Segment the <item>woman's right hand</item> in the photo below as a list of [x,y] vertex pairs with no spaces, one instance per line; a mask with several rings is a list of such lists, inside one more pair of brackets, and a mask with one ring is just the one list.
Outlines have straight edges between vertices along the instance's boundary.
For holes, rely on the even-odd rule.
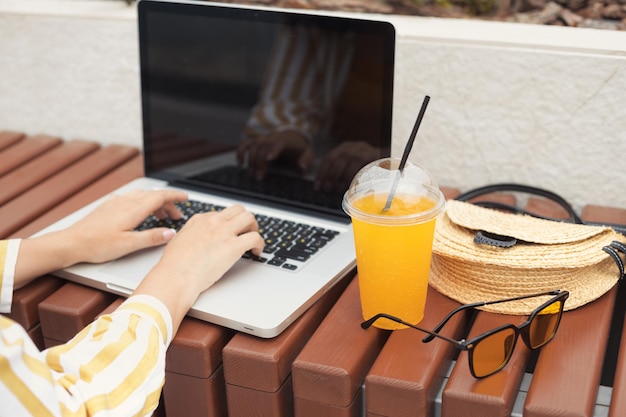
[[263,238],[258,232],[258,225],[253,215],[238,204],[221,211],[194,215],[168,244],[160,260],[138,287],[134,294],[147,294],[156,297],[166,305],[171,314],[175,330],[202,291],[207,289],[221,278],[246,251],[250,250],[255,254],[260,255],[264,246]]
[[198,293],[205,290],[219,279],[246,251],[250,250],[257,255],[261,255],[264,245],[263,237],[258,233],[258,226],[254,215],[239,205],[235,205],[221,211],[194,215],[169,243],[166,248],[159,263],[173,272],[182,275],[192,284],[197,285]]

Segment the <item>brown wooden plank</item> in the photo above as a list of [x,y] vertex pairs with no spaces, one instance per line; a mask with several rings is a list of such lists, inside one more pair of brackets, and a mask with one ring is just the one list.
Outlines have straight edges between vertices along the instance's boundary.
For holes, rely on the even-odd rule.
[[28,330],[36,326],[39,322],[39,317],[38,304],[57,290],[63,285],[64,281],[50,275],[40,277],[40,278],[19,289],[15,290],[13,296],[11,312],[7,315]]
[[64,143],[39,156],[32,159],[15,168],[10,172],[0,178],[0,205],[4,204],[8,201],[19,195],[53,175],[61,171],[98,148],[98,145],[92,142],[78,141],[74,141]]
[[35,280],[22,288],[14,290],[11,312],[7,315],[24,327],[27,331],[31,339],[41,351],[45,348],[44,338],[39,320],[39,314],[38,307],[39,303],[57,290],[63,285],[63,281],[58,278],[47,275]]
[[[530,355],[529,351],[520,339],[518,341],[510,361],[504,369],[497,373],[488,377],[480,379],[475,379],[469,369],[467,352],[462,352],[459,356],[442,395],[442,417],[459,417],[510,416]],[[468,339],[483,333],[504,324],[519,324],[525,320],[527,316],[513,316],[479,312],[476,317],[469,334]]]
[[125,298],[121,297],[119,297],[116,299],[108,306],[95,317],[97,318],[104,315],[112,313],[125,301]]
[[[537,362],[524,408],[524,415],[530,417],[559,416],[593,416],[607,344],[608,337],[616,295],[616,287],[601,298],[580,308],[564,313],[557,335],[553,341],[542,349]],[[583,220],[589,219],[584,211]],[[596,220],[605,220],[600,217]]]
[[614,380],[613,383],[613,388],[609,411],[609,417],[621,417],[626,415],[626,321],[623,322],[622,333]]
[[566,219],[570,217],[566,209],[557,203],[551,200],[539,197],[533,197],[528,200],[528,202],[526,206],[526,210],[532,213],[542,214],[543,216],[559,219]]
[[585,221],[607,223],[613,224],[626,225],[626,209],[622,208],[593,205],[588,205],[583,208],[582,216]]
[[222,350],[234,333],[225,328],[195,319],[187,317],[183,321],[167,352],[166,361],[166,381],[163,392],[166,414],[175,416],[212,417],[224,416],[227,407],[222,362]]
[[470,202],[475,203],[487,201],[492,202],[497,202],[510,205],[515,205],[517,201],[515,195],[508,193],[499,192],[495,192],[473,198],[473,199],[469,200]]
[[234,336],[223,351],[229,417],[250,417],[250,407],[255,407],[254,416],[279,417],[293,415],[293,394],[291,390],[291,370],[292,362],[351,280],[353,275],[339,282],[300,317],[278,336],[271,339],[263,339],[240,333]]
[[564,313],[557,335],[553,341],[542,349],[537,362],[524,408],[524,416],[531,417],[556,416],[593,416],[600,379],[616,291],[615,287],[600,299],[577,309]]
[[23,164],[41,154],[62,143],[60,138],[42,135],[29,137],[18,142],[12,146],[5,148],[0,153],[0,176],[4,175]]
[[257,417],[265,416],[270,417],[294,416],[293,397],[293,388],[291,375],[289,375],[283,384],[277,391],[271,392],[262,391],[240,386],[226,385],[228,402],[228,417],[238,416]]
[[192,318],[186,317],[181,324],[178,331],[171,344],[167,354],[167,370],[175,373],[202,378],[206,378],[222,365],[222,350],[233,335],[233,332],[223,327]]
[[24,238],[30,236],[73,212],[102,197],[134,179],[141,177],[143,174],[142,155],[137,155],[113,171],[105,175],[96,181],[45,212],[20,229],[12,233],[11,237],[17,237]]
[[368,371],[389,335],[389,332],[372,327],[364,331],[360,326],[362,319],[357,279],[353,279],[337,302],[297,357],[293,363],[292,372],[295,415],[299,417],[327,415],[347,416],[362,415],[361,388]]
[[456,188],[442,186],[440,189],[444,195],[445,200],[454,198],[460,194],[460,191]]
[[335,405],[296,397],[294,400],[294,412],[295,417],[317,417],[321,416],[328,417],[362,417],[362,406],[364,393],[360,390],[359,390],[352,401],[347,406],[339,406]]
[[0,131],[0,151],[8,147],[13,145],[21,140],[25,138],[25,134],[23,133],[11,131],[3,130],[5,131]]
[[11,222],[0,224],[0,237],[7,236],[20,229],[48,210],[70,197],[88,185],[136,155],[138,149],[119,145],[111,145],[93,152],[56,175],[30,189],[3,206],[0,207],[0,218],[11,218]]
[[46,347],[41,327],[39,323],[27,331],[30,338],[38,349],[42,352]]
[[[423,416],[434,416],[434,400],[447,370],[459,350],[446,341],[436,339],[428,343],[423,343],[422,339],[427,334],[411,329],[403,329],[392,333],[368,374],[366,378],[366,409],[368,417],[378,416],[411,417],[416,415]],[[424,319],[418,325],[427,329],[432,329],[452,310],[461,304],[429,288]],[[459,339],[467,326],[468,314],[459,314],[444,327],[441,333],[446,336]]]
[[207,378],[198,378],[166,371],[165,384],[163,390],[163,403],[166,417],[227,417],[225,394],[223,368],[219,367],[215,372]]
[[72,283],[67,283],[58,290],[44,300],[39,305],[39,311],[40,321],[45,342],[47,347],[60,343],[65,343],[92,321],[100,313],[115,300],[116,296],[80,285]]

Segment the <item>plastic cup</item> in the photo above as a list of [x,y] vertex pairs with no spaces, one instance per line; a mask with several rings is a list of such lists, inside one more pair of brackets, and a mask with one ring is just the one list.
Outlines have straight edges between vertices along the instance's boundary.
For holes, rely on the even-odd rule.
[[[409,323],[418,324],[423,318],[427,292],[433,241],[436,219],[445,208],[445,199],[433,177],[419,165],[408,161],[398,181],[400,160],[393,158],[385,158],[370,163],[357,173],[343,199],[343,209],[352,218],[362,313],[365,320],[379,313],[386,313],[400,318]],[[407,327],[386,319],[379,319],[373,325],[379,328],[393,330]],[[394,182],[398,180],[396,191],[389,210],[382,212]]]

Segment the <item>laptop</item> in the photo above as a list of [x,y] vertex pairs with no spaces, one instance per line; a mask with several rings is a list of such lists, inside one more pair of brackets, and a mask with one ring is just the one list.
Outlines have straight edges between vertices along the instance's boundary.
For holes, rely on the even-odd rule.
[[[282,10],[209,3],[142,0],[138,4],[138,17],[143,127],[144,176],[119,188],[117,195],[135,189],[175,188],[187,190],[190,200],[183,209],[213,210],[239,203],[255,214],[263,231],[272,230],[273,235],[265,235],[267,252],[260,258],[247,254],[219,281],[200,296],[188,315],[265,339],[277,336],[336,283],[355,269],[355,252],[350,220],[341,208],[341,199],[356,171],[370,161],[390,153],[395,39],[394,27],[387,22]],[[78,264],[55,274],[78,283],[125,296],[129,295],[159,258],[163,249],[154,247],[106,264]],[[93,209],[98,200],[39,233],[67,227]],[[268,158],[264,146],[281,143],[281,151]],[[154,217],[139,227],[150,227],[158,220]]]

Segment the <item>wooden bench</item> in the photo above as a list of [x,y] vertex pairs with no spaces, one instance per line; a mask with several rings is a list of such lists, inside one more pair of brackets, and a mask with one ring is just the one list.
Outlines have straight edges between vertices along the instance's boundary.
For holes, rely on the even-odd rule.
[[[187,317],[168,351],[162,403],[155,414],[162,416],[351,416],[518,416],[626,416],[626,333],[624,329],[624,285],[618,286],[600,299],[581,308],[565,313],[557,337],[537,354],[532,354],[519,342],[511,362],[502,372],[478,381],[470,375],[466,356],[444,342],[421,343],[422,334],[412,330],[389,332],[373,328],[361,330],[357,275],[343,281],[278,337],[266,341]],[[5,131],[0,134],[0,238],[26,237],[142,174],[141,153],[135,148],[117,145],[101,146],[91,141],[68,141],[43,135],[31,136]],[[40,348],[64,342],[94,318],[119,306],[121,298],[47,275],[16,292],[11,317],[23,325]],[[470,324],[467,316],[459,316],[445,328],[447,336],[460,337],[470,325],[470,335],[519,318],[480,312]],[[430,290],[423,326],[430,328],[458,303]],[[626,209],[586,206],[581,215],[587,220],[626,224]],[[532,198],[528,204],[548,215],[559,216],[558,209]],[[453,197],[458,191],[446,188],[446,197]]]

